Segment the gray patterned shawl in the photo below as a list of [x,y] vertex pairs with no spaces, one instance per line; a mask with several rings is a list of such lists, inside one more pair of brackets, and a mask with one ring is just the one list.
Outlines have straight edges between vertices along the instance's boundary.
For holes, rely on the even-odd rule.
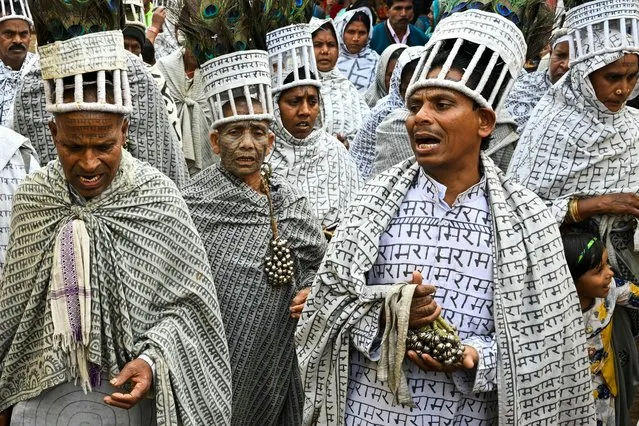
[[523,71],[516,80],[505,102],[504,107],[511,115],[514,119],[517,125],[517,133],[521,134],[535,107],[543,96],[552,85],[547,70],[542,71],[537,71],[530,73]]
[[[184,157],[174,133],[171,129],[163,99],[144,63],[138,58],[127,52],[127,68],[133,108],[129,116],[128,145],[127,149],[133,156],[154,166],[181,187],[188,177]],[[58,158],[48,125],[53,116],[46,109],[39,59],[36,59],[34,65],[21,81],[16,94],[14,114],[14,130],[30,139],[43,165]]]
[[166,89],[162,86],[161,91],[166,91],[176,106],[182,140],[182,149],[189,168],[190,175],[194,175],[217,161],[217,156],[213,153],[209,138],[209,134],[212,123],[212,117],[207,95],[204,89],[204,83],[200,69],[196,68],[193,78],[188,82],[184,69],[183,56],[184,49],[180,49],[165,57],[160,59],[152,69],[153,74],[161,73]]
[[395,43],[388,46],[381,54],[377,67],[375,80],[375,84],[372,84],[365,93],[365,100],[369,107],[372,108],[376,105],[379,100],[388,95],[388,92],[385,86],[385,78],[390,58],[397,50],[407,48],[405,44]]
[[232,424],[295,425],[301,422],[303,395],[294,346],[295,320],[291,318],[288,308],[296,292],[302,288],[310,286],[324,254],[326,244],[320,227],[314,219],[307,200],[286,181],[275,176],[272,180],[272,196],[280,235],[288,240],[295,264],[295,286],[276,288],[267,283],[263,264],[272,235],[267,198],[252,189],[218,165],[213,165],[197,175],[184,191],[184,196],[207,251],[213,273],[229,346],[233,378],[233,409]]
[[33,53],[28,52],[26,57],[20,70],[14,70],[7,66],[0,59],[0,125],[10,127],[13,120],[11,116],[15,94],[21,77],[30,69],[31,64],[34,60],[35,56]]
[[[574,286],[566,265],[560,236],[555,222],[542,202],[533,193],[506,179],[489,158],[481,154],[494,230],[494,317],[499,357],[497,371],[499,425],[531,425],[594,424],[594,411],[582,319]],[[350,346],[369,347],[378,334],[380,311],[389,286],[366,286],[366,275],[378,257],[379,239],[398,210],[419,169],[415,161],[409,160],[376,177],[359,192],[331,242],[296,331],[298,355],[306,396],[304,425],[344,424]],[[365,334],[353,333],[354,329],[371,331]]]
[[91,324],[87,359],[113,378],[124,365],[144,352],[150,355],[156,366],[154,384],[158,423],[176,425],[228,424],[231,416],[231,374],[226,340],[214,284],[201,240],[190,218],[187,207],[174,183],[155,169],[123,152],[120,168],[113,182],[102,194],[81,205],[72,202],[68,185],[59,162],[55,161],[26,178],[14,198],[12,230],[4,276],[0,286],[0,304],[3,308],[3,319],[0,323],[0,411],[21,401],[35,397],[45,390],[74,379],[69,369],[67,356],[53,344],[53,325],[48,297],[52,268],[54,241],[60,228],[73,219],[83,219],[90,239],[91,287]]

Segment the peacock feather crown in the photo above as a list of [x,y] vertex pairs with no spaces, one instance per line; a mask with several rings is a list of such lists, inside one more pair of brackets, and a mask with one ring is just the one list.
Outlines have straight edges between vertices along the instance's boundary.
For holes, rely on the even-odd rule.
[[[182,4],[177,22],[178,27],[185,35],[185,47],[193,53],[198,60],[213,113],[213,128],[230,122],[250,119],[257,120],[273,120],[273,104],[271,92],[271,74],[269,68],[269,59],[267,53],[267,33],[292,23],[303,22],[310,19],[311,5],[310,0],[238,0],[231,2],[216,0],[182,0]],[[249,106],[249,114],[240,114],[236,105],[239,101]]]

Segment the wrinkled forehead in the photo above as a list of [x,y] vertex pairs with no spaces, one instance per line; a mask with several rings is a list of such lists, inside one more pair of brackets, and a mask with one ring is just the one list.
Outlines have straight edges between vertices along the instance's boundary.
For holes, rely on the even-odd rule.
[[76,112],[57,114],[54,115],[54,120],[59,131],[63,132],[68,137],[76,137],[79,139],[91,139],[100,140],[111,136],[116,132],[122,129],[124,116],[119,114],[95,112],[91,111],[76,111]]
[[231,117],[239,115],[262,114],[263,110],[261,102],[257,99],[251,98],[251,102],[253,110],[252,114],[249,109],[249,105],[245,97],[238,97],[233,99],[233,102],[227,101],[222,107],[223,117]]

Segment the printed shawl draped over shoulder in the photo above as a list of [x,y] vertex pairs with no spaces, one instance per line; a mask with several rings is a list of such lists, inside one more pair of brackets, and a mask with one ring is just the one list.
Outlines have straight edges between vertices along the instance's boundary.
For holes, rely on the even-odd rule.
[[231,372],[227,345],[215,289],[203,246],[178,189],[168,178],[155,169],[123,152],[120,168],[113,182],[103,193],[82,205],[73,202],[60,162],[56,161],[28,176],[14,197],[12,228],[3,280],[0,284],[0,304],[3,308],[3,319],[0,323],[0,411],[21,401],[36,397],[45,390],[75,379],[67,353],[54,344],[54,326],[48,296],[52,274],[54,243],[60,230],[73,219],[84,222],[89,239],[91,310],[86,360],[111,378],[118,374],[121,368],[143,352],[152,358],[156,366],[154,382],[158,424],[229,424],[231,411]]
[[[581,314],[571,278],[565,263],[562,244],[556,224],[543,204],[533,193],[508,181],[487,156],[482,156],[495,235],[494,258],[494,310],[496,337],[500,356],[497,369],[499,409],[499,425],[591,424],[594,414]],[[361,322],[377,324],[379,311],[390,286],[366,286],[366,274],[377,259],[380,237],[396,214],[419,169],[410,159],[377,176],[360,191],[330,244],[323,264],[320,268],[296,332],[298,355],[306,396],[304,425],[343,424],[347,391],[349,349],[353,342],[371,341],[376,337],[356,335],[354,331],[363,329]]]
[[[127,52],[127,72],[131,93],[132,111],[128,118],[129,122],[127,150],[136,158],[151,164],[175,182],[179,188],[187,181],[188,173],[183,154],[175,134],[171,127],[163,99],[149,71],[140,59]],[[14,129],[19,133],[29,138],[39,157],[41,164],[57,159],[57,152],[47,124],[53,119],[52,113],[47,113],[39,59],[35,59],[33,65],[21,80],[16,93],[14,113]]]

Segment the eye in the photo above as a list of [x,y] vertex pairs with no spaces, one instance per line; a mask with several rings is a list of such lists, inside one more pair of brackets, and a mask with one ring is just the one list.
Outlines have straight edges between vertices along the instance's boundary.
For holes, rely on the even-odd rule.
[[445,101],[439,101],[435,103],[435,105],[437,110],[445,110],[451,107],[452,106],[449,102]]
[[409,111],[413,114],[417,114],[421,108],[421,105],[417,103],[412,103],[411,101],[408,106]]
[[115,144],[109,144],[105,145],[100,145],[97,147],[99,152],[107,152],[111,151],[114,145]]

